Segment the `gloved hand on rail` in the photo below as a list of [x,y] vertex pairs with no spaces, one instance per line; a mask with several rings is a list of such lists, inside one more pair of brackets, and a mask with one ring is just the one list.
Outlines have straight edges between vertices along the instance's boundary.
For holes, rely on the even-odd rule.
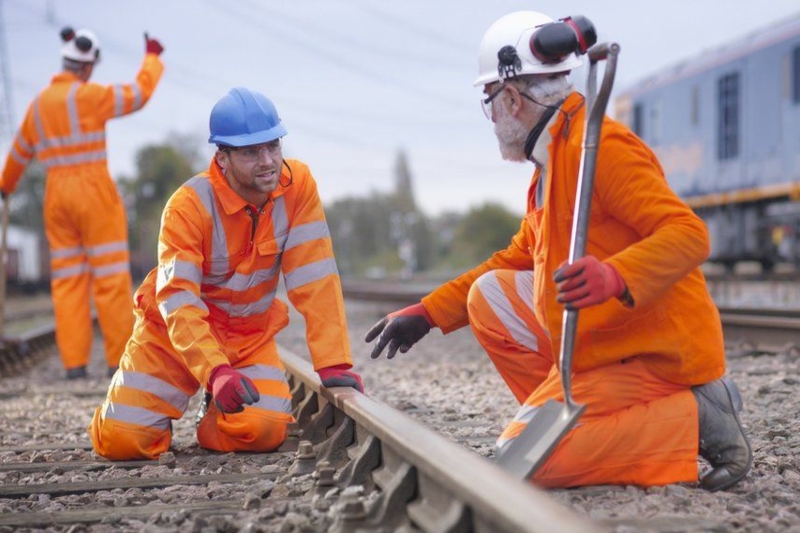
[[353,366],[349,364],[341,364],[319,369],[318,374],[324,387],[350,387],[364,393],[364,389],[362,379],[359,374],[350,370]]
[[146,48],[146,54],[153,54],[160,55],[164,50],[164,48],[160,42],[156,39],[148,37],[150,36],[145,31],[144,35]]
[[627,288],[624,281],[618,272],[610,265],[599,261],[596,257],[587,255],[568,265],[564,264],[554,272],[554,280],[557,284],[558,295],[556,301],[566,304],[567,309],[571,310],[584,308],[603,303],[613,297],[619,298],[626,292]]
[[412,346],[426,335],[436,325],[421,302],[389,314],[373,326],[365,337],[365,342],[370,342],[377,337],[377,342],[371,354],[372,359],[378,358],[384,348],[388,345],[387,358],[392,359],[396,354],[398,350],[402,353],[406,353]]
[[211,392],[216,405],[223,413],[237,413],[244,410],[243,404],[252,404],[260,400],[260,394],[251,379],[234,369],[229,365],[221,365],[214,368],[210,374],[208,387]]

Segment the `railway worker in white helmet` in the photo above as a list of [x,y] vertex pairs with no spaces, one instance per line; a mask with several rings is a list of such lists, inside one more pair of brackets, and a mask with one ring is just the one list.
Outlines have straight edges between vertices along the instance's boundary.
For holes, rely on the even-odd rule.
[[[586,411],[530,481],[544,488],[603,484],[630,484],[649,486],[695,481],[712,492],[730,487],[747,475],[753,454],[737,414],[742,407],[739,389],[725,374],[725,357],[720,319],[699,267],[709,254],[709,237],[704,223],[673,193],[653,152],[625,126],[605,117],[598,152],[586,256],[568,265],[572,221],[581,156],[586,105],[584,96],[573,89],[567,74],[582,63],[574,53],[558,57],[537,57],[531,38],[544,24],[568,24],[582,40],[586,30],[572,20],[556,21],[540,13],[525,10],[499,18],[485,33],[479,52],[479,75],[474,84],[482,89],[486,116],[492,120],[503,159],[534,164],[534,171],[528,192],[528,211],[510,244],[470,271],[440,286],[416,304],[390,314],[368,331],[366,342],[377,340],[371,355],[404,353],[436,326],[446,334],[468,324],[522,407],[497,441],[499,452],[518,436],[540,406],[550,399],[563,401],[558,362],[564,307],[580,309],[573,362],[572,388],[576,403],[586,405]],[[710,462],[711,470],[699,477],[698,454]]]
[[160,57],[164,46],[157,40],[144,35],[144,59],[134,82],[103,85],[89,81],[101,58],[99,38],[90,30],[66,27],[61,32],[62,71],[53,77],[49,86],[42,90],[31,103],[13,142],[0,178],[0,191],[3,195],[12,194],[28,165],[36,158],[46,169],[44,204],[44,224],[50,251],[51,287],[56,329],[56,343],[68,379],[86,378],[93,336],[92,301],[95,307],[102,335],[109,377],[115,370],[133,326],[133,315],[131,311],[132,283],[129,264],[128,231],[125,208],[108,169],[106,146],[106,124],[109,120],[136,112],[150,100],[163,73],[164,65]]
[[282,139],[287,132],[272,101],[258,92],[238,86],[221,98],[211,110],[209,142],[218,146],[208,170],[190,179],[173,194],[163,211],[158,250],[158,266],[150,272],[134,296],[136,324],[104,402],[95,412],[89,431],[96,453],[113,460],[155,458],[169,449],[172,436],[171,421],[182,417],[192,396],[202,388],[207,392],[197,419],[197,440],[202,447],[223,452],[276,450],[285,439],[287,426],[293,419],[290,393],[274,336],[289,323],[287,304],[275,296],[282,275],[288,298],[305,319],[309,353],[324,386],[348,386],[364,391],[360,376],[351,370],[352,364],[341,286],[330,237],[316,183],[308,167],[300,160],[283,158]]

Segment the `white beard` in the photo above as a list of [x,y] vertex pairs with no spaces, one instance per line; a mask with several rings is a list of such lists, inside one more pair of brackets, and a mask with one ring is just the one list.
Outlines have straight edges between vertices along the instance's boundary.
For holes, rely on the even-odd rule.
[[529,132],[528,128],[519,121],[508,114],[506,110],[501,106],[497,105],[495,111],[495,124],[494,129],[498,142],[501,155],[505,160],[519,162],[524,162],[528,160],[525,153],[525,145]]

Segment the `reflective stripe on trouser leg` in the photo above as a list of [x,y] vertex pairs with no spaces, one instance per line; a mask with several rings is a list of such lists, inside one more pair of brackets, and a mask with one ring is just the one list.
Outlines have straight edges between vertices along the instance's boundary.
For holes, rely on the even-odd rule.
[[493,270],[482,275],[471,287],[467,303],[470,322],[474,333],[518,401],[522,403],[547,376],[553,364],[549,338],[535,318],[533,311],[533,271]]
[[[697,481],[698,423],[696,403],[689,387],[668,382],[654,375],[636,358],[575,374],[572,381],[572,391],[577,403],[586,405],[586,410],[575,426],[560,442],[553,454],[531,480],[541,487],[565,487],[602,484],[632,484],[646,486]],[[536,412],[537,407],[552,399],[564,402],[559,372],[554,368],[546,380],[521,407],[515,419],[506,428],[498,441],[500,447],[518,436]]]
[[164,325],[148,321],[139,312],[132,336],[120,361],[120,367],[112,380],[105,402],[95,412],[89,430],[95,451],[99,454],[112,460],[151,459],[168,450],[171,443],[170,421],[181,418],[187,408],[190,397],[199,389],[199,384],[172,348]]
[[294,421],[291,411],[291,396],[283,367],[278,358],[274,340],[270,340],[258,352],[235,364],[234,368],[246,375],[253,381],[260,394],[260,400],[252,405],[245,405],[243,412],[230,414],[220,412],[212,400],[208,410],[197,428],[198,442],[202,447],[222,452],[241,451],[257,451],[266,452],[276,450],[285,441],[287,424]]

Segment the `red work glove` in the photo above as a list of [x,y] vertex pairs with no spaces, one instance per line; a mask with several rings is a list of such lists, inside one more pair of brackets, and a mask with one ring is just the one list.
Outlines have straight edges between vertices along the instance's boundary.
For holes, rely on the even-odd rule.
[[318,371],[322,384],[326,387],[349,387],[354,388],[363,393],[364,389],[360,375],[349,370],[353,366],[349,364],[341,364],[319,369]]
[[435,324],[422,303],[419,303],[391,313],[374,325],[365,337],[365,342],[370,342],[378,336],[378,340],[371,354],[372,359],[376,359],[388,344],[387,358],[392,359],[398,350],[402,353],[406,353],[412,346],[426,335]]
[[250,378],[235,370],[229,365],[220,365],[212,370],[209,379],[209,386],[216,405],[223,413],[237,413],[244,410],[243,404],[252,404],[260,399],[260,395],[255,385]]
[[146,46],[146,53],[151,54],[160,55],[164,50],[164,48],[158,40],[156,39],[149,38],[148,33],[144,33],[144,35]]
[[554,272],[554,280],[557,284],[558,293],[557,301],[566,304],[567,309],[579,309],[603,303],[613,297],[621,297],[626,289],[626,285],[617,271],[610,264],[602,263],[594,256],[584,256],[570,265],[563,265]]

